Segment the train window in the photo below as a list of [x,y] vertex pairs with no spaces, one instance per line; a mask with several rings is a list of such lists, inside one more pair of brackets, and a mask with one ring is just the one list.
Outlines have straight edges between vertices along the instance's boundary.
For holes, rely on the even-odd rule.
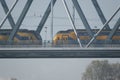
[[63,35],[62,38],[63,40],[67,40],[68,39],[68,35]]
[[59,37],[56,39],[59,40]]
[[65,40],[67,40],[67,37],[65,37]]

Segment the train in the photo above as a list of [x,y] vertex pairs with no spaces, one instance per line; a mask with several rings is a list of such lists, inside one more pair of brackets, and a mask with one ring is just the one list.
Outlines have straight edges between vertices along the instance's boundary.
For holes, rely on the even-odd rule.
[[[68,29],[70,30],[62,31],[56,32],[58,33],[54,36],[53,40],[53,44],[56,45],[78,45],[77,37],[76,36],[73,29]],[[100,44],[108,44],[106,43],[111,44],[120,44],[120,30],[117,31],[114,35],[111,40],[108,40],[108,35],[110,34],[111,30],[103,30],[96,38],[93,43],[94,44],[100,45],[98,44],[102,45]],[[81,44],[85,45],[89,42],[91,38],[88,32],[84,29],[77,29],[77,31],[79,38],[81,42]],[[94,34],[100,29],[92,29],[93,34]]]
[[[42,45],[42,39],[40,35],[40,34],[33,30],[22,29],[18,30],[18,31],[13,40],[11,43],[14,45]],[[73,29],[67,29],[69,30],[61,31],[57,32],[55,36],[53,38],[53,44],[54,46],[69,45],[79,45],[77,39],[76,35],[75,34]],[[108,40],[108,35],[110,34],[111,30],[102,30],[102,31],[96,38],[92,44],[98,45],[101,44],[99,45],[106,44],[120,44],[120,30],[117,30],[111,40]],[[77,32],[82,45],[86,45],[90,40],[93,37],[90,37],[89,33],[85,30],[87,29],[77,29]],[[6,45],[8,44],[8,40],[11,32],[13,30],[11,29],[1,29],[0,32],[0,45]],[[92,29],[92,31],[94,34],[100,29]]]
[[[10,44],[17,45],[42,45],[42,39],[39,33],[36,32],[32,30],[22,29],[18,30],[18,31],[14,38],[12,42],[10,42]],[[13,30],[11,29],[1,29],[0,32],[0,45],[7,45],[8,44],[8,40],[11,32]]]

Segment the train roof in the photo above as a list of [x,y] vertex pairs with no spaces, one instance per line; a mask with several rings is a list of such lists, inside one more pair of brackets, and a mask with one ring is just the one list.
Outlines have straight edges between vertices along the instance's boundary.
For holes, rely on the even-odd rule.
[[[65,31],[60,31],[57,33],[67,33],[75,31],[73,29],[69,29]],[[77,29],[78,33],[80,31],[86,31],[86,29]],[[92,29],[92,31],[98,31],[100,29]],[[102,30],[105,31],[112,31],[110,30]],[[120,29],[118,30],[116,31],[120,31]]]
[[62,33],[69,33],[66,31],[61,31],[57,32],[57,34]]
[[[10,33],[12,30],[13,29],[0,29],[0,33]],[[34,32],[36,31],[24,29],[20,29],[17,31],[22,32]]]
[[[74,32],[74,30],[73,29],[69,29],[65,31],[60,31],[56,34],[61,34],[59,33],[64,34],[68,34],[72,32]],[[87,35],[90,33],[87,33],[86,29],[77,29],[78,34],[82,34]],[[110,34],[108,33],[112,30],[103,30],[101,34]],[[100,29],[92,29],[92,30],[94,33],[98,31]],[[114,34],[119,35],[120,33],[120,29],[116,31],[118,32]],[[99,33],[99,35],[100,35],[100,34]]]

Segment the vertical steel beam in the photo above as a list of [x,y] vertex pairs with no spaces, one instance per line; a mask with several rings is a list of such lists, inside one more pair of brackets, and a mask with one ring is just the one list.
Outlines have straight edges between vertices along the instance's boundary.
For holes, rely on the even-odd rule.
[[52,43],[53,43],[52,39],[53,41],[53,0],[51,0],[51,39]]
[[[9,9],[7,5],[5,0],[0,0],[0,1],[5,13],[8,14],[6,13],[10,10]],[[11,13],[10,15],[9,13],[8,20],[12,28],[15,26],[15,23],[12,16],[11,17]]]
[[[106,20],[107,21],[99,5],[97,1],[98,0],[92,0],[92,2],[100,18],[102,23],[105,24]],[[107,24],[105,28],[105,29],[110,30],[110,28],[108,24]]]
[[108,37],[108,40],[112,39],[113,36],[119,27],[120,25],[120,18],[119,18],[114,27],[110,33]]
[[26,15],[31,5],[33,0],[27,0],[27,1],[22,12],[19,17],[14,28],[13,29],[9,37],[8,42],[12,42],[13,39],[15,35],[19,29],[20,26],[24,19],[24,18]]
[[110,18],[103,26],[94,36],[89,42],[86,46],[87,47],[91,46],[90,45],[96,38],[104,28],[114,17],[119,11],[120,9],[120,5],[119,7]]
[[[48,18],[49,15],[51,11],[51,2],[50,2],[42,18],[36,30],[36,32],[40,33],[45,23]],[[56,1],[57,0],[53,0],[53,7],[54,5]]]
[[19,0],[15,0],[15,1],[10,9],[7,13],[5,17],[3,19],[0,24],[0,28],[1,28],[8,17],[10,13],[11,13],[18,1]]
[[79,16],[81,19],[87,31],[92,38],[94,34],[93,33],[90,27],[90,25],[89,25],[85,16],[77,0],[72,0],[73,3],[79,15]]
[[74,22],[71,15],[67,5],[65,0],[62,0],[66,11],[68,15],[70,21],[73,27],[73,29],[77,38],[78,42],[80,46],[81,48],[82,46],[82,45],[80,41],[80,39],[77,33],[76,26],[75,28]]

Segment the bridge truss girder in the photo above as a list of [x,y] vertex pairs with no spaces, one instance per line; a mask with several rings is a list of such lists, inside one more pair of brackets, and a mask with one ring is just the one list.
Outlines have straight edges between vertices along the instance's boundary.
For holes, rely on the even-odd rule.
[[[106,20],[107,21],[99,5],[97,1],[98,0],[91,0],[97,12],[102,23],[105,24]],[[105,29],[110,30],[110,28],[108,24],[107,24],[105,28]]]
[[111,40],[116,31],[119,29],[120,25],[120,18],[119,18],[115,25],[110,33],[108,37],[108,40]]
[[101,32],[105,27],[114,17],[119,11],[120,9],[120,5],[118,8],[110,18],[107,22],[106,20],[106,22],[103,26],[92,38],[88,43],[86,46],[87,47],[89,47],[96,38]]
[[[42,18],[36,30],[36,32],[40,33],[45,23],[48,18],[49,15],[51,11],[51,2],[50,2]],[[51,1],[53,2],[53,7],[55,5],[56,1],[56,0]]]
[[[77,0],[72,0],[73,3],[82,21],[86,29],[92,38],[94,34],[93,33],[91,29],[89,24],[88,23],[86,18],[81,8],[80,7],[80,6]],[[40,33],[49,15],[51,11],[51,2],[50,2],[47,9],[46,10],[41,20],[41,21],[38,26],[36,31],[39,33]],[[53,0],[53,7],[54,5],[56,1],[57,0]]]
[[93,33],[90,27],[90,25],[89,25],[87,20],[80,6],[80,5],[77,0],[72,0],[73,4],[75,7],[77,11],[80,18],[81,18],[82,22],[83,23],[85,27],[87,32],[88,32],[91,37],[93,37],[94,34]]
[[74,31],[78,41],[80,47],[82,47],[82,45],[79,37],[77,31],[72,17],[68,8],[67,4],[65,0],[61,0],[63,1],[63,4],[65,8],[66,12],[68,15],[68,17],[70,21]]
[[[6,15],[7,13],[9,10],[9,9],[7,5],[5,0],[0,0],[2,6],[5,13]],[[12,28],[14,28],[15,24],[15,23],[11,14],[10,15],[9,13],[8,20]]]
[[18,19],[15,26],[10,34],[8,41],[10,43],[10,45],[15,36],[21,25],[29,9],[31,5],[33,0],[27,0],[27,1]]
[[[90,35],[91,37],[93,36],[93,37],[89,43],[86,45],[89,46],[96,38],[96,37],[102,30],[104,28],[107,26],[108,26],[107,29],[109,26],[108,24],[111,19],[106,22],[106,20],[102,12],[102,11],[99,6],[97,2],[97,1],[92,0],[93,3],[96,8],[97,12],[99,16],[100,17],[104,18],[100,20],[103,22],[104,26],[104,27],[97,32],[97,35],[96,33],[94,37],[93,34],[94,35],[91,29],[84,14],[82,11],[82,9],[81,9],[79,4],[77,0],[72,0],[73,3],[78,13],[78,14],[82,21],[87,31]],[[19,29],[21,25],[21,24],[23,21],[31,5],[33,0],[28,0],[25,5],[23,10],[16,23],[15,25],[15,23],[10,13],[11,13],[8,8],[7,4],[6,4],[5,0],[1,0],[1,3],[3,7],[5,13],[8,14],[9,12],[9,16],[6,15],[9,21],[11,26],[12,26],[13,29],[11,33],[8,41],[11,42],[13,39],[15,35]],[[40,33],[49,15],[51,11],[51,1],[50,4],[48,6],[48,8],[47,8],[45,13],[44,14],[43,18],[41,20],[40,24],[39,24],[37,29],[36,32]],[[115,25],[108,38],[109,39],[111,39],[115,32],[118,28],[120,24],[119,25],[120,21],[120,18]],[[53,0],[53,7],[55,4],[56,0]]]
[[19,0],[15,0],[15,1],[12,5],[10,9],[2,20],[0,24],[0,28],[1,28],[7,19],[10,14],[14,8],[18,1]]
[[52,49],[48,48],[32,48],[28,47],[30,48],[7,48],[8,49],[4,48],[0,48],[0,59],[5,58],[17,58],[15,59],[20,58],[26,58],[26,59],[30,58],[34,59],[32,58],[120,58],[120,49],[118,48],[76,48],[78,49],[74,48],[67,49],[59,48],[50,48]]

